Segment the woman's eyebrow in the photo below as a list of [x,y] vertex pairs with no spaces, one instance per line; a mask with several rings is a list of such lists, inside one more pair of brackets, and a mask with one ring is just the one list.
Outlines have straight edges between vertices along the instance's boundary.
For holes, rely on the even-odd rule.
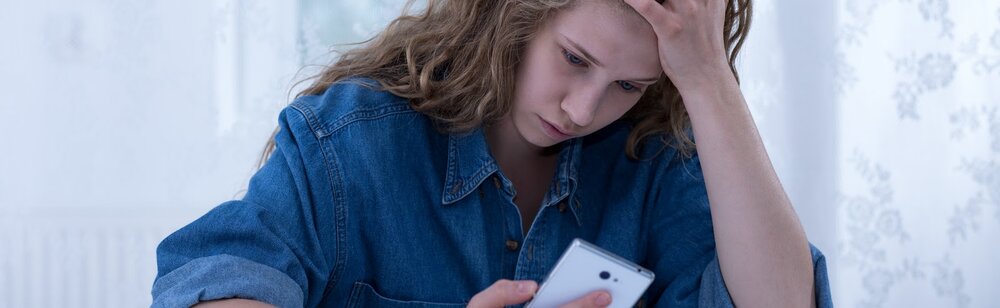
[[578,50],[585,59],[591,62],[600,67],[603,67],[602,63],[597,60],[596,58],[589,54],[587,50],[583,48],[564,34],[560,34],[574,49]]
[[[567,36],[561,33],[562,38],[566,40],[568,44],[579,52],[584,59],[595,64],[595,65],[599,67],[603,67],[602,63],[601,63],[594,57],[588,53],[586,49],[583,48]],[[659,76],[655,77],[642,79],[634,79],[630,81],[641,83],[650,84],[657,82],[659,80]]]

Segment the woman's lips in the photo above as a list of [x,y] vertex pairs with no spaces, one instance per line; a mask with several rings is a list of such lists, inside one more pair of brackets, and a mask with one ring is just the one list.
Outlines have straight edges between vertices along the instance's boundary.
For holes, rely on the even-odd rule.
[[568,133],[542,118],[539,117],[542,123],[542,125],[547,134],[554,139],[568,139],[574,137],[574,134]]

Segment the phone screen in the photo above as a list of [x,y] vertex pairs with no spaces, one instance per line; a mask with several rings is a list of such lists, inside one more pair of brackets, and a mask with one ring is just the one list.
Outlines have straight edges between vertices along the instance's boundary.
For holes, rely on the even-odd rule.
[[556,307],[576,300],[594,291],[603,290],[611,293],[612,301],[610,307],[632,307],[645,291],[654,279],[654,273],[634,263],[580,239],[574,239],[545,280],[533,299],[525,307],[534,308]]

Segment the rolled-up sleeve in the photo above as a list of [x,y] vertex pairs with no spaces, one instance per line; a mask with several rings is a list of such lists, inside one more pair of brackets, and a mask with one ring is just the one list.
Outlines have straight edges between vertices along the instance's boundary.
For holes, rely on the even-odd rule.
[[[724,282],[717,256],[708,197],[698,156],[687,159],[675,159],[661,174],[660,189],[652,198],[653,204],[648,217],[649,230],[649,259],[646,263],[657,276],[646,295],[651,306],[662,307],[734,307],[732,299]],[[825,259],[819,250],[810,244],[814,266],[814,286],[816,294],[817,308],[833,307]]]
[[216,255],[195,259],[159,278],[154,284],[153,291],[155,299],[153,307],[189,307],[201,301],[229,298],[239,298],[259,300],[280,307],[303,307],[303,295],[299,284],[284,273],[266,265],[231,255]]
[[275,136],[277,147],[263,167],[252,177],[244,199],[223,203],[195,221],[165,238],[157,248],[158,274],[152,289],[153,307],[188,307],[202,301],[232,298],[252,299],[281,307],[298,307],[316,304],[321,298],[336,264],[335,245],[336,220],[330,178],[316,135],[312,134],[301,113],[290,107],[284,110],[279,120],[279,133]]
[[[735,307],[733,303],[723,279],[720,266],[717,258],[714,258],[709,264],[702,274],[699,288],[698,307]],[[814,288],[816,304],[816,308],[833,308],[832,299],[828,278],[825,257],[819,249],[810,244],[811,253],[814,266]]]

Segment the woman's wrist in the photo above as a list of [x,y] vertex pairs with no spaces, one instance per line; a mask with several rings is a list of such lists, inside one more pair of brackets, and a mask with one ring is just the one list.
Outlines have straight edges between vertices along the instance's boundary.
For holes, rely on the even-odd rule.
[[736,83],[736,79],[733,72],[728,64],[724,59],[720,60],[698,65],[694,68],[685,70],[674,70],[672,74],[668,74],[671,80],[681,93],[682,95],[686,92],[693,94],[703,91],[711,91],[729,83]]
[[741,96],[739,85],[731,70],[727,66],[723,69],[713,69],[711,73],[706,72],[697,76],[690,76],[681,79],[685,80],[681,84],[675,83],[688,112],[695,114],[700,113],[699,110],[707,107],[711,104],[720,104],[743,103],[742,100],[731,98]]

